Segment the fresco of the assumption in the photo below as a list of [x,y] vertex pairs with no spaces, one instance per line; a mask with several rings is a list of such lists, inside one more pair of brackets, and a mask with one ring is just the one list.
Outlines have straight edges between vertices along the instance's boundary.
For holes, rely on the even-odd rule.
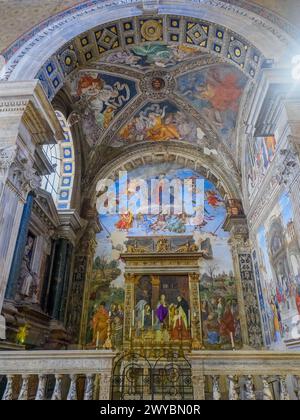
[[148,103],[126,124],[119,131],[112,144],[114,146],[121,146],[121,145],[144,141],[150,141],[157,142],[173,140],[181,140],[188,141],[192,143],[197,143],[200,141],[197,137],[197,125],[187,114],[180,110],[179,110],[177,106],[168,101],[164,101],[159,103]]
[[102,62],[120,65],[125,65],[140,69],[155,67],[164,68],[173,66],[185,60],[198,57],[201,53],[198,48],[184,45],[171,45],[150,43],[145,45],[138,45],[128,49],[116,52],[109,53],[101,59]]
[[230,143],[236,124],[237,117],[240,101],[246,81],[246,79],[238,69],[228,65],[223,66],[215,65],[202,70],[196,70],[186,74],[181,75],[177,80],[178,92],[199,111],[217,130],[221,138]]

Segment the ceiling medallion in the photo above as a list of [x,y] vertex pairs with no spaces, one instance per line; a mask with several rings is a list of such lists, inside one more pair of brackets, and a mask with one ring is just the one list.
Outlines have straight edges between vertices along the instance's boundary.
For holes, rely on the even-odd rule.
[[162,35],[162,27],[161,23],[157,20],[153,20],[151,19],[144,22],[141,27],[141,34],[143,38],[147,41],[157,41],[161,39]]
[[162,90],[165,86],[165,82],[163,78],[159,77],[154,77],[151,82],[151,85],[154,91],[158,91]]
[[162,71],[151,71],[147,72],[143,78],[140,83],[140,88],[143,93],[148,97],[154,99],[161,99],[167,96],[175,90],[175,80],[170,72]]

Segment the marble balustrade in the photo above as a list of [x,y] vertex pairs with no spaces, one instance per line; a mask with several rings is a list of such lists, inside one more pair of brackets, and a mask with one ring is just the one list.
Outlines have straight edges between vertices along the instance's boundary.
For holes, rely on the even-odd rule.
[[[3,400],[18,399],[22,400],[31,399],[40,400],[47,399],[58,400],[65,399],[69,400],[84,399],[108,400],[110,396],[111,381],[114,358],[116,354],[109,350],[71,350],[67,351],[6,351],[0,353],[0,396]],[[188,357],[191,364],[191,371],[195,400],[209,399],[214,400],[226,399],[231,400],[295,400],[300,399],[300,354],[295,352],[255,351],[193,351]]]
[[115,353],[109,350],[96,350],[92,351],[78,350],[70,350],[66,351],[6,351],[0,352],[0,399],[5,400],[30,400],[28,399],[41,400],[49,399],[56,400],[75,400],[79,399],[90,400],[94,399],[99,400],[108,400],[110,395],[110,384],[114,357]]
[[194,398],[199,399],[222,400],[220,399],[235,400],[295,400],[300,399],[300,353],[294,352],[260,351],[243,350],[239,351],[194,351],[189,358],[192,369],[192,377],[194,388]]

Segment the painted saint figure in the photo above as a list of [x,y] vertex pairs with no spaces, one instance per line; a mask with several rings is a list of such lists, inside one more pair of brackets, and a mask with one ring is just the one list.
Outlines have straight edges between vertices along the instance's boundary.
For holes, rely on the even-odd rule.
[[160,297],[160,299],[156,309],[156,315],[158,320],[160,324],[164,324],[166,321],[168,314],[168,306],[166,302],[166,297],[163,293]]
[[133,223],[134,218],[132,213],[130,211],[126,213],[121,215],[120,219],[115,225],[117,229],[122,230],[127,230],[131,228]]
[[98,344],[103,345],[107,337],[109,314],[105,306],[105,302],[101,302],[99,306],[92,319],[91,325],[93,330],[93,344]]
[[171,332],[171,338],[174,340],[182,340],[189,339],[190,337],[188,329],[188,320],[184,311],[182,307],[180,306],[175,309],[175,313]]

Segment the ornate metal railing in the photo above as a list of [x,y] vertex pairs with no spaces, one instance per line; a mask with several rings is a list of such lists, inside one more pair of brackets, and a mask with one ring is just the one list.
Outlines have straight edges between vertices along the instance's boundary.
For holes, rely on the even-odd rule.
[[[92,350],[88,351],[70,350],[68,351],[6,351],[0,352],[0,400],[16,399],[22,400],[31,399],[39,400],[46,399],[56,400],[63,399],[107,400],[112,398],[115,353],[108,350]],[[224,399],[235,400],[239,399],[248,400],[260,399],[265,400],[280,399],[278,400],[300,399],[300,352],[244,351],[211,351],[199,350],[186,355],[191,365],[191,371],[194,400],[212,399],[217,400]],[[169,363],[168,358],[161,357],[159,361],[160,370]]]
[[106,400],[110,398],[110,387],[112,367],[115,353],[111,351],[101,350],[84,351],[78,350],[70,350],[68,351],[6,351],[0,352],[0,399],[5,400],[9,400],[13,399],[24,400],[32,399],[39,400],[47,399],[58,400],[64,399],[71,400],[81,399],[88,400],[94,399],[101,400]]

